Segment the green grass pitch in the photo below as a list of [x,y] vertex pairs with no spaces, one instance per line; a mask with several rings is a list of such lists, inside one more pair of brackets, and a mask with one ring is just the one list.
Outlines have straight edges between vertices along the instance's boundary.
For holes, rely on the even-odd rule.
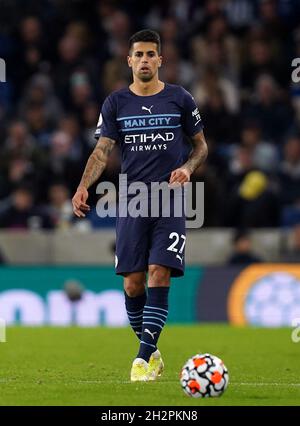
[[[292,343],[290,329],[236,328],[225,325],[169,326],[164,329],[160,339],[160,347],[165,363],[165,372],[159,381],[147,383],[130,383],[129,378],[131,363],[138,349],[138,342],[130,328],[33,328],[17,327],[7,328],[7,343],[0,343],[0,358],[1,362],[0,375],[0,405],[95,405],[99,406],[134,405],[156,406],[165,405],[216,405],[300,405],[300,343]],[[179,373],[182,366],[189,357],[202,352],[208,352],[222,358],[229,371],[230,384],[223,396],[219,398],[195,399],[186,396],[181,389],[179,383]]]

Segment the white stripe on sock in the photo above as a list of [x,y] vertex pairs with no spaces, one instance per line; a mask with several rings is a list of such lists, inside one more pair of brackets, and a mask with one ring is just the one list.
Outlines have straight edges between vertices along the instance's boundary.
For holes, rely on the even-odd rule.
[[168,310],[160,308],[154,307],[147,305],[146,304],[145,309],[152,308],[150,309],[154,309],[161,310],[167,312],[168,315]]

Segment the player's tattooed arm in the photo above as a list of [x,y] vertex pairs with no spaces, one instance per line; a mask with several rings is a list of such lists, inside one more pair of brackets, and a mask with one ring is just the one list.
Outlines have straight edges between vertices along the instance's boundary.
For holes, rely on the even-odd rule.
[[100,137],[99,141],[93,151],[88,160],[83,174],[80,183],[74,196],[72,200],[73,210],[76,216],[81,217],[85,217],[85,212],[89,212],[90,208],[86,203],[88,196],[88,188],[99,179],[106,166],[108,158],[115,144],[115,141],[109,138],[105,137]]
[[98,180],[105,168],[107,163],[108,158],[115,144],[115,141],[109,138],[105,137],[100,137],[100,138],[97,144],[89,158],[86,165],[79,187],[82,186],[87,189],[94,183]]
[[189,168],[188,169],[191,174],[201,165],[204,163],[207,157],[208,151],[207,144],[204,135],[203,130],[192,137],[191,140],[193,146],[193,150],[190,155],[187,162],[181,167]]
[[207,157],[208,151],[207,145],[203,131],[201,131],[192,137],[191,140],[193,147],[193,149],[187,161],[184,165],[177,169],[172,172],[169,183],[172,184],[183,184],[189,181],[191,175],[198,167],[204,163]]

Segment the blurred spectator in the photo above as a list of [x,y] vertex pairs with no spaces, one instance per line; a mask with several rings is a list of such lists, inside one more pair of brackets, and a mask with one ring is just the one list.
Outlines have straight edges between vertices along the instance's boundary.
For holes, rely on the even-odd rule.
[[200,68],[208,66],[213,68],[224,78],[235,84],[237,83],[240,59],[238,47],[238,42],[233,34],[229,30],[227,20],[223,14],[217,14],[207,24],[207,28],[205,32],[192,38],[191,43],[192,57],[196,65]]
[[241,85],[249,91],[253,89],[258,78],[263,74],[272,75],[276,82],[279,84],[285,85],[290,80],[285,69],[270,47],[270,41],[265,38],[253,36],[250,40],[247,50],[247,58],[241,70]]
[[99,118],[100,109],[99,105],[95,102],[91,102],[87,103],[84,110],[82,120],[83,118],[83,136],[88,148],[90,149],[95,147],[96,141],[94,136],[95,132],[95,123],[97,123]]
[[29,127],[30,133],[33,135],[37,142],[39,147],[44,148],[49,146],[49,140],[51,132],[51,128],[50,123],[47,122],[45,106],[34,104],[30,104],[25,112],[25,119]]
[[239,230],[235,232],[233,239],[233,252],[228,261],[228,265],[249,265],[253,263],[259,263],[263,261],[260,257],[254,254],[252,247],[252,243],[248,232],[243,230]]
[[81,46],[78,42],[77,38],[73,36],[64,36],[59,42],[58,48],[59,54],[58,62],[55,71],[55,75],[54,79],[57,93],[59,93],[64,102],[64,106],[67,107],[69,106],[69,81],[71,73],[80,65],[81,61]]
[[52,225],[49,216],[38,207],[35,206],[34,201],[34,195],[32,190],[29,187],[21,186],[12,193],[11,199],[7,202],[5,207],[1,208],[0,219],[0,228],[5,228],[17,230],[39,229],[41,228],[48,229],[52,228]]
[[211,95],[212,94],[219,90],[221,91],[225,107],[228,112],[233,113],[237,113],[239,109],[239,94],[238,87],[231,82],[223,76],[217,73],[213,67],[206,67],[203,72],[203,74],[199,80],[194,84],[192,88],[192,92],[197,103],[201,110],[204,105],[208,103]]
[[165,66],[162,67],[160,75],[163,80],[168,82],[172,84],[179,84],[180,81],[187,89],[190,88],[194,78],[194,72],[192,67],[190,63],[186,61],[179,55],[179,51],[176,45],[173,43],[167,42],[162,47],[162,55],[164,59]]
[[197,168],[191,177],[192,187],[193,188],[192,195],[192,204],[193,208],[196,208],[196,200],[195,198],[197,194],[195,188],[195,182],[204,182],[204,227],[214,227],[220,226],[221,222],[221,216],[220,218],[221,210],[219,207],[222,203],[223,199],[223,193],[221,185],[212,169],[207,165],[209,164],[205,164]]
[[4,143],[2,154],[4,158],[1,158],[2,161],[8,162],[13,159],[20,158],[31,158],[32,154],[35,149],[35,143],[34,139],[30,133],[27,125],[24,121],[16,120],[11,123],[8,128],[8,136]]
[[253,152],[251,148],[243,145],[239,145],[233,148],[231,154],[229,161],[228,173],[225,179],[227,187],[227,191],[236,188],[240,184],[242,180],[246,175],[249,172],[254,169],[253,156]]
[[255,6],[253,1],[249,0],[229,0],[225,2],[225,9],[227,18],[230,25],[234,30],[242,33],[253,23],[254,19],[254,10]]
[[82,164],[77,158],[72,155],[74,145],[74,141],[70,135],[63,131],[57,131],[52,136],[50,142],[50,149],[46,171],[47,180],[50,184],[55,181],[59,180],[64,182],[68,182],[69,189],[72,191],[76,188],[80,179],[82,172]]
[[85,52],[83,52],[83,44],[76,34],[71,33],[63,36],[59,41],[58,48],[59,59],[54,71],[54,79],[56,91],[59,94],[65,108],[70,109],[75,102],[75,106],[83,100],[90,97],[93,92],[94,97],[99,97],[100,93],[98,81],[99,80],[98,73],[99,71],[94,59]]
[[246,175],[239,186],[234,190],[228,202],[226,224],[232,227],[262,228],[275,227],[279,226],[279,207],[276,195],[271,188],[267,177],[262,172],[256,171],[252,171]]
[[268,36],[277,39],[278,43],[281,43],[284,39],[286,35],[286,29],[283,20],[281,20],[278,11],[278,1],[272,0],[261,0],[259,3],[259,17],[261,25],[263,26]]
[[282,139],[291,126],[291,121],[293,114],[290,105],[283,101],[280,96],[279,91],[274,79],[271,75],[263,74],[255,82],[255,95],[254,99],[245,105],[244,108],[243,114],[245,118],[257,121],[262,131],[262,135],[265,140],[278,143],[282,142]]
[[26,112],[30,106],[38,106],[44,109],[45,114],[45,118],[47,122],[55,126],[57,122],[62,113],[62,107],[60,101],[57,96],[55,96],[51,79],[47,76],[42,74],[35,74],[29,82],[21,99],[19,106],[19,113],[20,117],[25,118],[26,116]]
[[76,39],[82,50],[87,51],[91,50],[91,35],[87,23],[82,22],[78,21],[73,21],[75,22],[70,22],[66,28],[65,34]]
[[291,205],[287,205],[281,208],[281,214],[280,225],[284,228],[289,228],[296,225],[300,223],[300,203],[296,201],[296,203]]
[[280,202],[284,205],[300,204],[300,136],[291,136],[287,141],[284,147],[283,159],[280,165],[279,173],[280,193]]
[[26,16],[21,21],[19,25],[19,33],[17,41],[17,47],[14,60],[14,72],[16,76],[15,84],[16,82],[17,95],[21,91],[28,79],[34,74],[42,70],[44,62],[49,54],[48,45],[44,32],[43,33],[41,22],[39,18],[35,16]]
[[284,262],[299,263],[300,261],[300,224],[297,224],[292,230],[290,237],[290,244],[287,244],[287,246],[283,252],[280,257],[280,261]]
[[84,110],[84,107],[88,102],[92,100],[92,87],[90,83],[88,75],[85,71],[77,70],[71,75],[70,82],[70,108],[77,116],[79,120]]
[[2,185],[0,179],[0,196],[6,197],[16,186],[25,181],[37,184],[39,177],[43,172],[46,162],[45,154],[36,145],[35,140],[29,132],[27,124],[22,121],[13,121],[8,128],[8,136],[4,143],[2,150],[2,154],[0,158],[0,177],[2,177]]
[[72,146],[70,152],[70,156],[73,160],[80,161],[85,158],[86,154],[87,147],[85,146],[85,142],[81,133],[81,129],[80,124],[76,118],[76,116],[70,114],[70,115],[65,116],[59,121],[58,125],[58,129],[67,134],[71,138],[72,142]]
[[48,195],[49,199],[49,205],[47,210],[51,221],[55,229],[65,229],[70,227],[74,219],[73,214],[73,210],[69,191],[65,184],[57,183],[50,186]]
[[[223,95],[221,90],[217,88],[217,89],[209,93],[206,104],[204,104],[202,110],[201,109],[203,121],[205,124],[205,131],[206,137],[211,138],[218,144],[225,144],[232,143],[237,140],[238,132],[238,126],[237,117],[229,112],[226,108],[224,101]],[[219,123],[216,127],[215,123]]]
[[168,44],[176,45],[178,40],[178,33],[177,28],[178,30],[178,24],[175,18],[173,17],[166,17],[161,23],[161,29],[160,33],[163,45]]
[[105,95],[109,95],[112,91],[120,89],[123,85],[125,87],[130,80],[130,71],[126,62],[124,59],[128,53],[128,44],[124,41],[116,46],[114,56],[105,63],[103,73],[103,83],[104,91]]
[[118,46],[124,42],[124,40],[128,41],[130,37],[131,33],[131,24],[130,17],[126,13],[121,10],[116,9],[106,16],[104,24],[106,30],[108,34],[108,50],[111,56],[114,56]]
[[219,16],[223,13],[222,4],[219,0],[205,0],[201,12],[201,32],[207,30],[207,27],[214,18]]
[[253,157],[253,166],[256,168],[268,173],[277,171],[278,167],[279,158],[279,154],[275,146],[261,139],[261,127],[255,122],[249,121],[242,129],[241,137],[241,141],[242,145],[248,148],[252,151]]

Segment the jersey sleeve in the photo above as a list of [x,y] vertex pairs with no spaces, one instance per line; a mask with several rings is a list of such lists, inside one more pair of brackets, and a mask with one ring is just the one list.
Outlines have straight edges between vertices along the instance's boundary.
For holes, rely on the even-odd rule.
[[199,110],[196,104],[194,99],[190,93],[183,89],[184,94],[183,95],[183,107],[182,124],[184,133],[188,136],[191,137],[203,130],[204,126],[201,118]]
[[119,137],[116,116],[116,109],[115,104],[111,96],[108,96],[105,100],[102,107],[97,126],[95,133],[95,138],[98,139],[101,137],[106,137],[117,141]]

